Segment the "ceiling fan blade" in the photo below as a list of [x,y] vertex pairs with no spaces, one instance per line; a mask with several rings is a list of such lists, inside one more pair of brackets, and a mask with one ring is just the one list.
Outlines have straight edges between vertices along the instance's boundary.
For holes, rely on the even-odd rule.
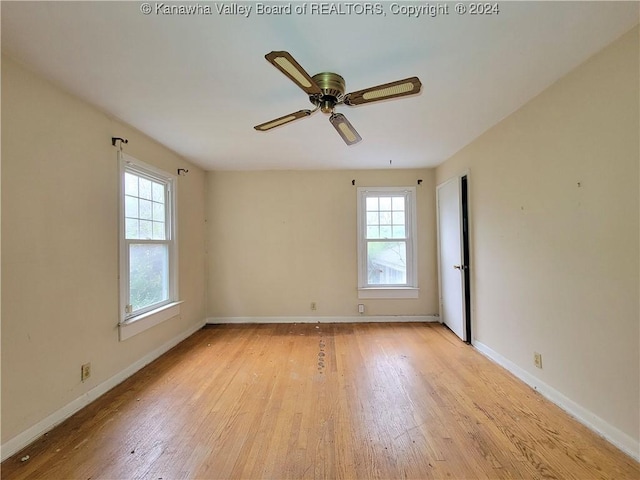
[[266,55],[265,58],[300,87],[304,91],[309,95],[316,94],[322,94],[321,90],[314,80],[309,75],[287,51],[273,51]]
[[352,145],[361,141],[362,139],[361,137],[355,129],[346,118],[343,114],[335,113],[330,116],[330,121],[347,145]]
[[419,92],[422,85],[418,77],[412,77],[392,82],[350,93],[346,95],[343,103],[350,106],[359,105],[372,102],[394,98],[403,96],[416,94]]
[[312,110],[301,110],[278,118],[261,124],[254,127],[254,129],[261,131],[265,131],[301,118],[304,118],[312,114]]

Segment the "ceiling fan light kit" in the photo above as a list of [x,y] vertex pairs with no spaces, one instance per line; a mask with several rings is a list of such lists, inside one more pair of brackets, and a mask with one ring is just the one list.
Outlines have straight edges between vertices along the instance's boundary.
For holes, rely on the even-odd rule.
[[335,128],[347,145],[354,145],[363,139],[343,114],[335,112],[335,106],[343,104],[349,106],[353,106],[420,93],[421,83],[418,77],[412,77],[345,94],[346,83],[343,77],[333,72],[325,72],[310,76],[287,51],[274,51],[264,56],[267,60],[301,88],[309,97],[310,102],[316,107],[312,110],[301,110],[258,125],[253,128],[259,131],[266,131],[296,120],[307,117],[319,110],[326,114],[330,115],[329,121]]
[[335,113],[330,116],[330,122],[335,128],[348,146],[357,143],[363,139],[360,136],[343,114]]

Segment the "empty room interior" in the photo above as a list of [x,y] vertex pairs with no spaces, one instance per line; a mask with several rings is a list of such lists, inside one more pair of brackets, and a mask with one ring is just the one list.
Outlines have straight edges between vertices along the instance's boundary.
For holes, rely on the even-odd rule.
[[639,2],[59,2],[1,1],[1,475],[8,479],[479,478],[640,478],[640,8]]

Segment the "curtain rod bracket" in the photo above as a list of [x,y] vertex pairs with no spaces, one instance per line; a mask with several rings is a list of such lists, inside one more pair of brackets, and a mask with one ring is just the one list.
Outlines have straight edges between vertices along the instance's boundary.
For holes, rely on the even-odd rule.
[[119,137],[113,137],[111,138],[112,142],[112,146],[116,146],[116,142],[119,141],[121,142],[119,146],[121,151],[122,149],[122,144],[126,144],[128,143],[128,139],[123,138]]

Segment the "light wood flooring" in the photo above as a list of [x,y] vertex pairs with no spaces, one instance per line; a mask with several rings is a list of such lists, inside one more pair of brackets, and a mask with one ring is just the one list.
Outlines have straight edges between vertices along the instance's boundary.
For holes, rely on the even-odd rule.
[[310,324],[232,325],[206,327],[1,465],[2,479],[165,479],[445,479],[518,479],[541,478],[572,479],[640,479],[640,465],[576,421],[520,381],[457,339],[449,330],[438,324]]

